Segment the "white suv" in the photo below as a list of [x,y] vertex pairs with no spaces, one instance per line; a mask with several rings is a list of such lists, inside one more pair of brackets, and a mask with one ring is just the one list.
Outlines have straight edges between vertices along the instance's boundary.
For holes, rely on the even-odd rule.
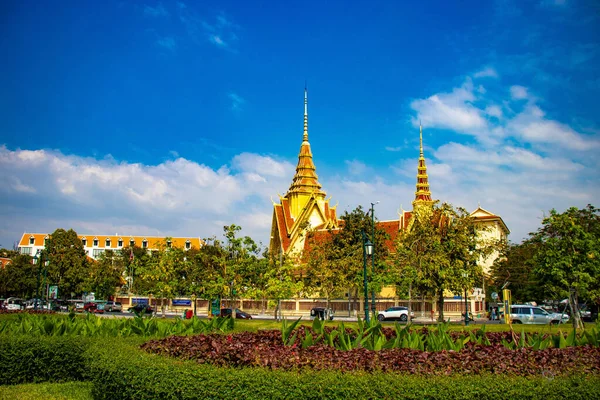
[[[379,321],[390,320],[399,320],[405,322],[409,320],[409,312],[407,307],[401,306],[394,306],[390,307],[384,311],[379,311],[377,318]],[[414,318],[414,313],[410,311],[410,319]]]
[[554,324],[565,323],[569,320],[569,316],[565,314],[555,313],[551,313],[539,307],[528,305],[510,305],[510,318],[513,324]]

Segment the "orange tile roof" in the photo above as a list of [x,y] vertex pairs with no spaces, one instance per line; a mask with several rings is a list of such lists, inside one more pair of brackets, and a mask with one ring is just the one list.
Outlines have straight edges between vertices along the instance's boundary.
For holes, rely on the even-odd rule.
[[6,257],[0,257],[0,266],[1,268],[5,268],[11,261],[11,259]]
[[288,251],[290,244],[291,240],[288,234],[288,230],[286,224],[286,219],[284,215],[284,208],[280,205],[275,205],[274,209],[277,222],[278,228],[279,239],[282,245],[283,251],[284,253]]
[[[158,248],[159,245],[166,237],[148,236],[116,235],[102,235],[84,234],[77,237],[81,239],[87,239],[84,248],[118,249],[118,242],[120,238],[123,242],[121,247],[129,247],[132,239],[134,242],[134,246],[142,247],[143,240],[147,240],[147,248],[153,249]],[[44,239],[50,237],[50,234],[24,233],[20,241],[19,246],[23,247],[34,246],[45,246]],[[171,237],[172,247],[177,247],[184,248],[186,244],[189,240],[191,248],[199,248],[203,245],[203,241],[199,238],[189,237]],[[30,237],[34,237],[34,244],[30,244]],[[98,245],[94,246],[94,239],[98,240]],[[107,247],[107,239],[110,241]]]

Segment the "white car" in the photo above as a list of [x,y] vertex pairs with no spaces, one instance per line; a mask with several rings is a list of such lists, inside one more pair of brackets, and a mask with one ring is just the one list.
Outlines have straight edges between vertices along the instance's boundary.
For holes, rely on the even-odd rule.
[[394,306],[390,307],[384,311],[379,311],[377,318],[379,321],[390,320],[399,320],[405,322],[409,320],[409,317],[414,319],[414,313],[410,311],[410,317],[409,312],[407,307],[401,306]]
[[558,313],[551,313],[539,307],[528,305],[510,305],[510,318],[513,324],[552,324],[567,323],[570,315]]

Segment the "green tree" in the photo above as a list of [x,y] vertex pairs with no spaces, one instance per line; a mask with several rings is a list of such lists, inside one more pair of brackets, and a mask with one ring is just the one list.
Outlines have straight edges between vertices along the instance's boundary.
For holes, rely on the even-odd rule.
[[37,282],[37,277],[39,266],[33,263],[32,258],[28,255],[17,254],[12,257],[11,262],[7,264],[5,268],[0,268],[0,295],[5,298],[10,297],[31,298],[36,294]]
[[509,243],[503,246],[498,257],[494,263],[490,270],[490,280],[487,287],[487,293],[495,292],[500,293],[501,289],[505,287],[511,290],[511,296],[513,300],[518,303],[533,301],[541,302],[546,299],[548,294],[543,285],[540,285],[537,277],[534,272],[534,266],[533,259],[538,245],[530,241],[525,241],[520,244]]
[[549,216],[545,218],[537,232],[531,234],[530,241],[537,246],[533,260],[535,267],[534,271],[540,281],[548,290],[568,299],[574,327],[582,327],[578,304],[580,299],[596,301],[600,298],[600,210],[588,204],[586,208],[580,209],[573,207],[562,213],[552,209]]
[[364,278],[363,269],[363,253],[364,237],[375,244],[375,252],[376,256],[375,275],[369,259],[368,272],[368,291],[378,293],[387,282],[387,276],[389,252],[386,244],[389,237],[384,230],[375,226],[375,240],[371,237],[373,230],[373,219],[359,206],[350,213],[346,212],[340,217],[343,222],[340,229],[324,231],[308,231],[307,238],[309,245],[309,251],[305,253],[303,258],[305,290],[309,293],[316,293],[326,298],[328,302],[333,297],[353,293],[356,298],[362,291]]
[[119,256],[116,251],[107,250],[99,256],[98,260],[94,261],[89,261],[90,266],[89,271],[90,273],[85,282],[84,286],[86,291],[95,293],[96,298],[104,299],[114,295],[117,287],[121,285],[121,281],[124,269]]
[[59,287],[59,297],[66,298],[73,294],[78,295],[82,294],[84,287],[84,283],[89,274],[89,265],[83,245],[81,240],[77,237],[77,233],[70,228],[67,232],[63,229],[58,229],[51,234],[46,243],[44,251],[49,260],[47,279],[49,284],[57,284]]
[[[165,315],[165,300],[169,300],[173,299],[182,278],[182,273],[185,269],[185,264],[188,262],[185,253],[183,249],[171,246],[172,239],[168,237],[159,243],[158,248],[149,258],[145,259],[143,265],[136,265],[135,258],[131,261],[139,272],[139,276],[143,283],[149,284],[145,291],[156,294],[161,300],[161,308],[163,316]],[[140,259],[137,263],[141,263]]]
[[265,250],[265,257],[258,263],[266,264],[263,279],[265,285],[264,290],[264,296],[269,299],[276,302],[274,314],[275,319],[278,320],[282,317],[281,306],[281,300],[291,298],[299,294],[303,289],[303,285],[302,280],[298,277],[295,263],[292,258],[282,254],[273,254]]
[[445,291],[462,294],[465,289],[470,288],[483,277],[482,268],[477,261],[487,256],[499,245],[493,241],[485,242],[477,232],[474,220],[464,208],[455,208],[449,204],[445,203],[440,206],[426,207],[417,207],[413,212],[411,226],[406,230],[401,232],[398,238],[395,264],[397,281],[400,286],[412,286],[418,292],[436,296],[439,312],[438,320],[443,321]]

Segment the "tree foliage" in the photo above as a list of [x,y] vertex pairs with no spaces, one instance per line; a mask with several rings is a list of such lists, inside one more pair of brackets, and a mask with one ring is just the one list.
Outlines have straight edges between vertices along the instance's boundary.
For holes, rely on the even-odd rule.
[[67,232],[63,229],[56,229],[50,236],[46,242],[44,253],[49,262],[48,269],[48,284],[58,284],[60,297],[65,298],[70,297],[72,293],[79,296],[84,290],[84,283],[90,274],[89,263],[81,240],[77,237],[77,233],[70,228]]
[[482,278],[482,268],[478,263],[481,257],[485,258],[498,245],[494,242],[485,242],[477,232],[474,220],[464,208],[455,208],[449,204],[445,203],[440,206],[426,207],[418,207],[413,210],[411,225],[399,234],[396,246],[396,280],[401,287],[410,285],[420,294],[437,297],[439,314],[438,319],[443,322],[444,298],[446,291],[461,293],[466,288],[470,288]]
[[386,244],[389,237],[384,230],[375,226],[375,236],[373,240],[373,219],[359,206],[350,213],[346,212],[340,217],[342,221],[340,229],[323,232],[309,231],[307,237],[309,244],[310,251],[304,254],[303,261],[305,267],[304,273],[305,289],[308,293],[317,294],[328,299],[337,296],[350,292],[357,294],[361,292],[363,285],[363,247],[365,238],[375,244],[375,274],[370,259],[368,267],[368,290],[379,292],[386,282],[387,261],[389,253]]
[[534,270],[540,281],[549,291],[555,293],[561,298],[568,297],[575,327],[581,325],[578,309],[578,304],[580,299],[597,301],[600,297],[600,210],[589,204],[586,208],[580,209],[573,207],[562,213],[552,209],[549,216],[544,219],[538,231],[532,234],[530,240],[537,247],[533,258]]
[[4,268],[0,268],[0,296],[5,298],[10,297],[31,298],[36,294],[37,282],[37,277],[39,265],[33,263],[32,257],[28,255],[14,254],[11,260]]
[[513,301],[517,303],[521,303],[533,301],[540,302],[548,298],[548,293],[544,286],[539,284],[538,278],[534,271],[534,265],[533,258],[537,250],[537,244],[527,240],[520,244],[509,243],[504,245],[490,270],[490,281],[486,290],[488,293],[495,292],[500,293],[501,289],[505,287],[511,290],[511,296]]

